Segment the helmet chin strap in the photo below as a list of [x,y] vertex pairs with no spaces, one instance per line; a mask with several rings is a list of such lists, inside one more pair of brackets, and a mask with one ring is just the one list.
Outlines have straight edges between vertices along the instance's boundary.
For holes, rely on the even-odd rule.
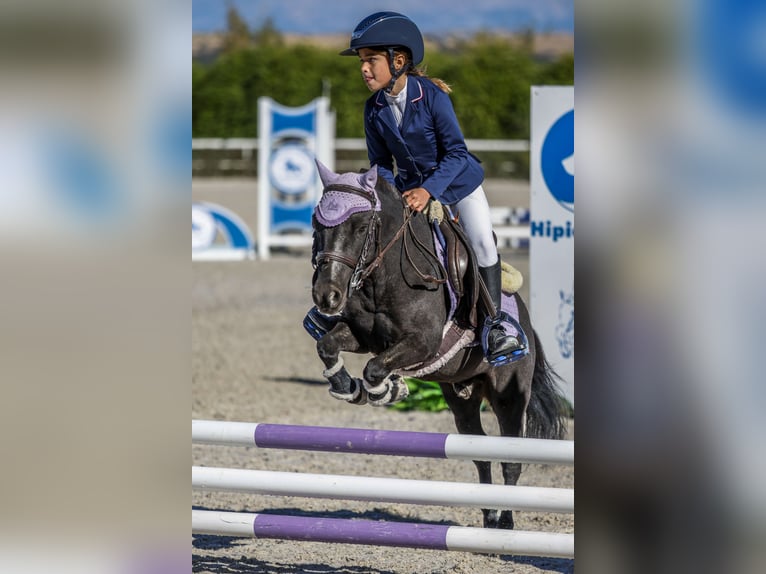
[[409,68],[409,63],[405,63],[400,70],[396,70],[394,63],[394,50],[390,46],[387,50],[389,62],[389,66],[390,72],[392,77],[387,86],[384,90],[385,93],[390,95],[398,78],[406,72]]

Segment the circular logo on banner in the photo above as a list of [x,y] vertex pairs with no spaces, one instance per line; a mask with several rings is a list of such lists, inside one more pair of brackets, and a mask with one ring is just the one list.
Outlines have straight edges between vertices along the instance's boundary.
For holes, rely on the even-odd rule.
[[192,204],[192,249],[204,249],[210,247],[213,243],[215,239],[217,231],[216,223],[213,217],[208,210],[200,206]]
[[297,194],[305,192],[314,180],[316,168],[312,154],[303,146],[291,144],[276,149],[271,158],[270,173],[272,184],[280,191],[287,194]]
[[548,131],[543,142],[541,152],[541,170],[545,183],[553,197],[568,211],[574,212],[574,110],[570,110],[557,119]]

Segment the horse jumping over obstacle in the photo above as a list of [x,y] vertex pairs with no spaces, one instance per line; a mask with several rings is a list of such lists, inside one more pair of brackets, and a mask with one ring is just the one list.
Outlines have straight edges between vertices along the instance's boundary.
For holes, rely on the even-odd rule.
[[[331,396],[357,404],[385,405],[405,396],[407,387],[401,374],[422,373],[425,362],[439,356],[455,305],[447,286],[447,272],[435,253],[434,231],[425,214],[410,211],[398,190],[377,175],[376,167],[362,173],[335,173],[317,163],[324,190],[313,216],[314,232],[312,298],[319,312],[333,321],[328,332],[318,335],[317,352],[325,367],[324,376],[329,380]],[[527,356],[513,362],[493,367],[486,361],[481,346],[466,344],[462,348],[452,347],[426,376],[439,383],[460,434],[485,435],[480,416],[482,401],[487,400],[497,418],[502,436],[562,439],[566,433],[566,421],[553,370],[548,363],[524,303],[518,293],[504,295],[506,302],[517,310],[519,324],[529,336]],[[341,352],[372,354],[364,369],[362,380],[352,377],[343,364]],[[512,511],[483,509],[485,527],[513,529]],[[515,486],[521,473],[521,462],[502,462],[503,483]],[[492,484],[489,461],[475,461],[481,483]],[[462,334],[474,335],[469,329]]]
[[[204,420],[192,420],[192,442],[198,444],[305,450],[323,452],[441,458],[567,465],[574,465],[574,445],[573,441],[528,439],[452,434]],[[534,531],[521,532],[441,525],[236,512],[192,509],[192,533],[310,541],[536,556],[574,557],[574,535]],[[337,499],[376,501],[424,505],[481,507],[485,505],[500,508],[543,512],[574,513],[574,493],[573,489],[476,484],[354,476],[311,474],[192,466],[193,489]]]

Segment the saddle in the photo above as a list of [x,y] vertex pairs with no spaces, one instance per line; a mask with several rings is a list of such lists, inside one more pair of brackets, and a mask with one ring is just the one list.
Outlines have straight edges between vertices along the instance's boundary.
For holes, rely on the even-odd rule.
[[456,320],[460,326],[475,328],[479,325],[478,319],[477,304],[479,300],[480,278],[476,261],[467,239],[458,222],[451,217],[442,217],[441,220],[434,220],[434,231],[442,243],[444,251],[444,263],[449,283],[457,299],[457,305],[454,315]]

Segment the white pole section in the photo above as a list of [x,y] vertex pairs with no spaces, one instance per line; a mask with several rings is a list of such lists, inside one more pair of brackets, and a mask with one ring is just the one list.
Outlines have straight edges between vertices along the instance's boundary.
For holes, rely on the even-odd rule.
[[254,437],[255,429],[259,423],[201,420],[192,420],[192,443],[231,446],[255,446]]
[[192,485],[194,489],[258,493],[271,495],[311,497],[431,505],[477,507],[481,508],[521,510],[541,512],[574,513],[574,489],[458,483],[434,481],[266,471],[192,466]]
[[574,441],[540,439],[486,436],[450,434],[446,438],[445,449],[446,458],[453,459],[541,464],[574,465]]
[[192,532],[196,534],[205,534],[222,535],[244,537],[254,537],[253,523],[257,515],[250,513],[211,511],[192,510]]
[[446,536],[446,542],[449,550],[485,553],[512,554],[533,556],[574,557],[574,535],[568,534],[527,531],[514,531],[479,528],[457,527],[450,527]]

